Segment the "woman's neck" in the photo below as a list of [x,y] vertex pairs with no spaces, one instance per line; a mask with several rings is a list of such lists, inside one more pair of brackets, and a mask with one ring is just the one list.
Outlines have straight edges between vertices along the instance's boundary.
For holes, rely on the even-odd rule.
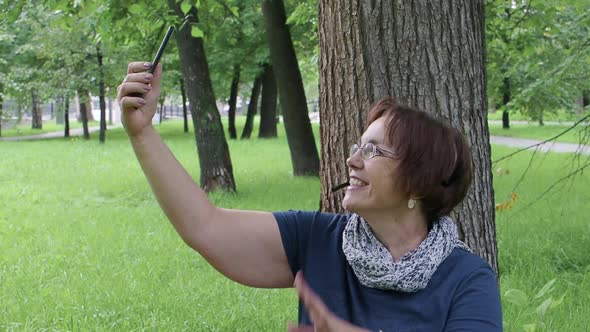
[[389,251],[394,261],[399,260],[402,256],[418,247],[426,238],[428,234],[428,225],[425,217],[416,209],[401,213],[375,213],[366,217],[362,216],[370,225],[376,237]]

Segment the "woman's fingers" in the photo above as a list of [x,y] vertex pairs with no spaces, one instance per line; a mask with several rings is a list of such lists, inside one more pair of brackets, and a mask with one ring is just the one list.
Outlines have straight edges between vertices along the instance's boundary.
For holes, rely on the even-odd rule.
[[151,64],[152,63],[146,62],[133,62],[129,63],[127,72],[128,74],[135,73],[145,72],[150,68]]
[[311,319],[314,323],[316,329],[320,329],[324,328],[327,324],[332,315],[327,308],[321,299],[309,286],[305,281],[301,272],[298,272],[295,278],[294,284],[301,300],[308,311]]

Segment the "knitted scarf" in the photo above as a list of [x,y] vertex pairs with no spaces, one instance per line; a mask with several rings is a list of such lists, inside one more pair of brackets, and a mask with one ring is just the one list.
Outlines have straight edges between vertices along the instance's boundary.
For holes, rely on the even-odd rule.
[[356,214],[351,214],[343,234],[343,242],[342,249],[357,278],[366,287],[404,292],[416,292],[425,288],[433,274],[444,259],[449,256],[456,247],[472,252],[464,243],[459,240],[456,225],[449,217],[442,217],[434,223],[425,240],[415,249],[402,256],[398,261],[394,261],[389,251],[375,236],[369,224],[361,217]]

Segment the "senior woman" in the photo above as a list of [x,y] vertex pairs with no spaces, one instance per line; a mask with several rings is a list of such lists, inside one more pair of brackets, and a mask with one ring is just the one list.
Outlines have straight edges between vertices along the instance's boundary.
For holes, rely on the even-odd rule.
[[153,75],[145,72],[150,64],[136,61],[129,64],[127,75],[118,90],[118,99],[122,109],[124,125],[138,160],[162,208],[182,239],[225,276],[244,285],[271,288],[296,287],[300,298],[299,325],[288,327],[293,331],[502,331],[500,298],[496,278],[489,265],[459,241],[455,224],[447,215],[464,197],[471,181],[471,161],[468,147],[462,134],[432,118],[426,113],[398,105],[391,99],[380,100],[369,112],[368,125],[359,143],[352,146],[347,161],[351,180],[342,203],[349,214],[292,211],[276,213],[222,209],[212,205],[205,194],[178,162],[151,125],[156,109],[162,71],[160,64]]

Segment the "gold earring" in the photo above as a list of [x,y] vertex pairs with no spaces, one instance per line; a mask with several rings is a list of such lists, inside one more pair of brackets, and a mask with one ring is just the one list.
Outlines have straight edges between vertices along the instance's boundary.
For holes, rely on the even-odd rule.
[[416,203],[416,201],[415,200],[410,198],[408,201],[408,207],[409,209],[413,209],[415,207]]

